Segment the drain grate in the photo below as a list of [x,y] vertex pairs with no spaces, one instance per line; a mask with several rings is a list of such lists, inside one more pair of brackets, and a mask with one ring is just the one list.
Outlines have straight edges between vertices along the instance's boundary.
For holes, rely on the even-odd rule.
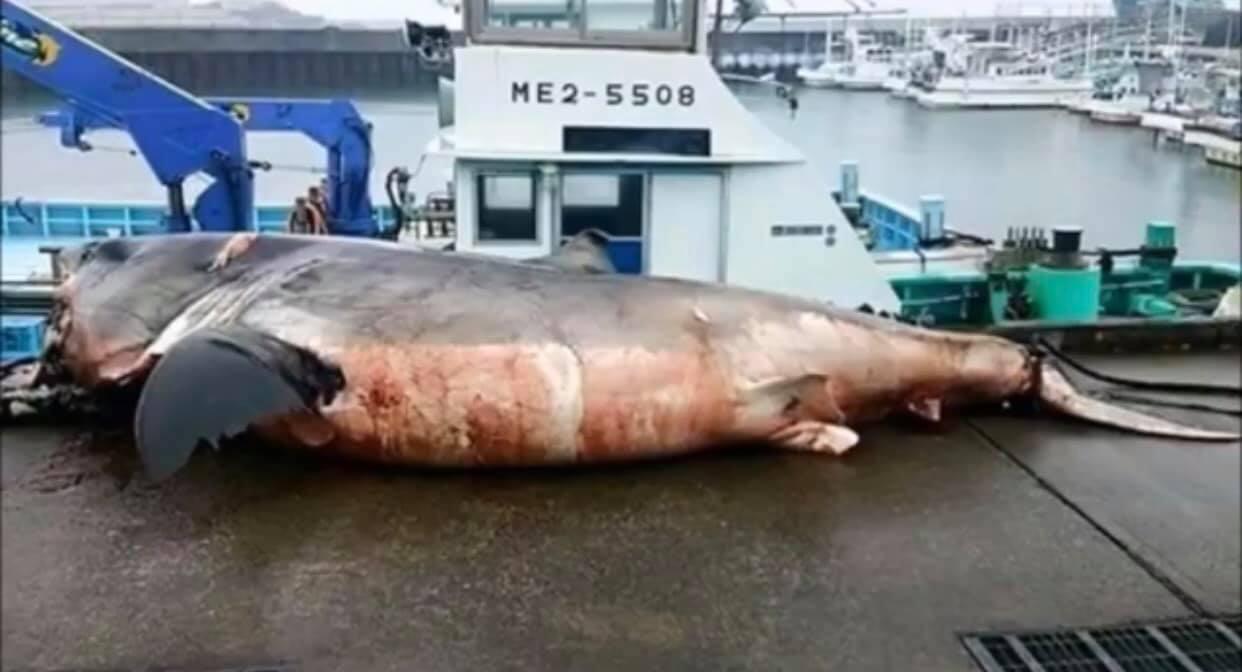
[[1218,619],[1201,619],[1078,630],[1069,629],[1043,632],[977,633],[963,635],[962,642],[984,672],[1242,672],[1242,615]]

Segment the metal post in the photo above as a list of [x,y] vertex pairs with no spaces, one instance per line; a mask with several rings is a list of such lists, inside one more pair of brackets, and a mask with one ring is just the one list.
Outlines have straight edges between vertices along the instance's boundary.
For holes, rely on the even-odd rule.
[[934,240],[943,238],[945,234],[944,218],[945,214],[945,201],[942,195],[924,195],[919,198],[922,228],[921,235],[923,240]]
[[840,186],[840,196],[842,205],[854,206],[858,204],[859,189],[858,184],[859,179],[858,166],[857,162],[853,161],[845,161],[841,163]]
[[539,169],[539,178],[536,187],[536,200],[535,204],[537,228],[541,239],[549,242],[545,246],[546,254],[554,251],[561,246],[559,205],[561,201],[558,197],[560,182],[560,176],[558,168],[555,164],[540,164]]

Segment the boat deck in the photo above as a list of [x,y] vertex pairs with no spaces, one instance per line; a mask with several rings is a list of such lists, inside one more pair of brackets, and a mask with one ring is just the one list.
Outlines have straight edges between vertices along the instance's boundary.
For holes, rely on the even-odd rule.
[[[132,448],[125,434],[80,427],[3,428],[3,668],[40,670],[288,664],[292,669],[411,670],[558,669],[977,670],[956,635],[968,631],[1101,625],[1241,610],[1239,445],[1167,442],[1054,419],[974,414],[937,431],[899,422],[863,429],[863,443],[844,459],[756,450],[612,469],[470,473],[392,472],[245,447],[200,455],[183,475],[156,487],[135,478]],[[1236,354],[1093,358],[1102,369],[1121,375],[1205,381],[1236,380]],[[1234,417],[1160,408],[1160,412],[1205,426],[1237,426]]]

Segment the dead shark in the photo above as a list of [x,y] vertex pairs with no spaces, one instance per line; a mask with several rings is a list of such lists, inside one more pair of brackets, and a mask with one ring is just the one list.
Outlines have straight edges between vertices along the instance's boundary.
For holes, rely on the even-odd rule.
[[739,442],[761,442],[785,449],[840,455],[859,442],[858,427],[901,411],[937,420],[945,409],[1031,397],[1064,414],[1133,432],[1195,440],[1238,440],[1238,434],[1188,427],[1086,396],[1031,349],[998,337],[935,331],[798,298],[721,285],[664,278],[581,272],[573,263],[526,263],[417,249],[386,242],[311,236],[195,233],[93,242],[62,253],[62,271],[37,376],[40,382],[70,382],[89,391],[140,388],[134,423],[139,452],[151,477],[163,479],[183,466],[200,443],[248,432],[300,449],[387,464],[467,467],[602,463],[684,454]]

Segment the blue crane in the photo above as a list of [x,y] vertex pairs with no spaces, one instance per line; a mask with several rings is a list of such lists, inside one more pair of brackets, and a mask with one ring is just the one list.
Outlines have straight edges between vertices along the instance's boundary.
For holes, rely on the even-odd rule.
[[[349,101],[327,100],[201,99],[124,59],[83,36],[11,0],[0,0],[0,54],[4,66],[46,87],[66,101],[61,110],[41,117],[42,122],[59,128],[62,145],[85,150],[91,146],[82,137],[91,129],[108,128],[125,130],[168,194],[170,231],[192,231],[194,221],[202,231],[232,231],[253,229],[254,170],[271,165],[247,159],[245,131],[300,131],[327,149],[328,228],[334,234],[373,236],[379,231],[368,188],[372,157],[369,126]],[[200,172],[213,181],[197,198],[191,212],[186,211],[183,192],[184,179]]]

